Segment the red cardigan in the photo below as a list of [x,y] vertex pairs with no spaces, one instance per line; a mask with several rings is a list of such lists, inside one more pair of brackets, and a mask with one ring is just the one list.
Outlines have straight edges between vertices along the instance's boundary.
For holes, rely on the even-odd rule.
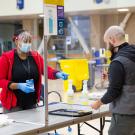
[[[8,52],[3,53],[1,57],[0,58],[0,88],[2,88],[2,90],[0,94],[0,99],[3,107],[9,110],[13,107],[16,107],[17,103],[17,99],[15,95],[12,91],[8,89],[8,83],[11,81],[12,77],[12,68],[14,60],[14,54],[15,50],[14,49]],[[41,75],[43,74],[43,59],[37,52],[33,51],[31,53],[38,67],[39,77],[39,79],[36,85],[36,93],[38,98],[38,102],[40,100],[41,86],[41,81],[42,83],[41,77],[42,79]],[[48,66],[48,79],[56,79],[55,76],[55,72],[57,72],[57,71]]]

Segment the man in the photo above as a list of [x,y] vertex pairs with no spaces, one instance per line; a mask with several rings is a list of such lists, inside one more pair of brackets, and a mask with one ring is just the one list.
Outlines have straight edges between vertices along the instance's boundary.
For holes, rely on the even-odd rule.
[[104,35],[104,40],[112,52],[112,58],[111,56],[112,61],[109,68],[109,86],[107,91],[103,97],[99,100],[95,101],[92,105],[93,110],[94,109],[98,109],[102,104],[106,104],[111,103],[110,106],[110,110],[112,113],[111,125],[108,134],[111,135],[135,135],[135,47],[134,45],[130,45],[126,42],[125,41],[125,33],[123,29],[119,26],[110,26],[106,31]]

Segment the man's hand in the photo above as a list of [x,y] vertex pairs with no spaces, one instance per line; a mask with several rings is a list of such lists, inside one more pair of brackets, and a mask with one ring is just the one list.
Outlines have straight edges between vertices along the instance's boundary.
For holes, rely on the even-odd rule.
[[98,100],[94,102],[91,106],[92,108],[97,110],[98,109],[102,106],[100,105],[102,105],[104,104],[100,101],[102,100]]
[[108,80],[108,71],[103,71],[102,76],[102,80]]

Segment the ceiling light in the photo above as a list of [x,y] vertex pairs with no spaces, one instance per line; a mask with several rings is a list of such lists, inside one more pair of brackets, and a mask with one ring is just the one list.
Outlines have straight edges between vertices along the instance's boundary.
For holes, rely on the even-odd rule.
[[41,14],[38,16],[43,18],[44,16],[44,14]]
[[128,12],[130,10],[127,8],[120,8],[122,9],[117,9],[118,12]]

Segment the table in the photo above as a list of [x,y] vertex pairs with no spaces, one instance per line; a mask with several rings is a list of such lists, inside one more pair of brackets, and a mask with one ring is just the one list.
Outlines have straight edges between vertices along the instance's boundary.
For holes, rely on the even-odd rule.
[[[40,133],[47,132],[61,128],[72,125],[77,124],[78,124],[79,127],[79,123],[84,122],[95,119],[100,118],[102,122],[104,117],[109,115],[109,109],[107,105],[103,105],[100,110],[94,111],[93,110],[93,114],[81,117],[71,117],[61,116],[49,115],[49,118],[48,125],[44,126],[45,121],[44,116],[45,110],[43,105],[43,107],[39,107],[35,109],[27,110],[11,113],[8,114],[9,118],[10,118],[17,121],[7,126],[0,128],[0,135],[4,135],[6,132],[6,135],[16,134],[21,135],[31,134],[33,135],[37,133]],[[61,108],[78,108],[79,110],[79,106],[75,105],[70,105],[63,103],[55,103],[57,104],[53,104],[49,105],[49,111]],[[81,106],[81,109],[87,110],[91,110],[89,106]],[[104,123],[101,123],[101,126],[104,126],[102,124]],[[100,127],[102,128],[104,127]]]

